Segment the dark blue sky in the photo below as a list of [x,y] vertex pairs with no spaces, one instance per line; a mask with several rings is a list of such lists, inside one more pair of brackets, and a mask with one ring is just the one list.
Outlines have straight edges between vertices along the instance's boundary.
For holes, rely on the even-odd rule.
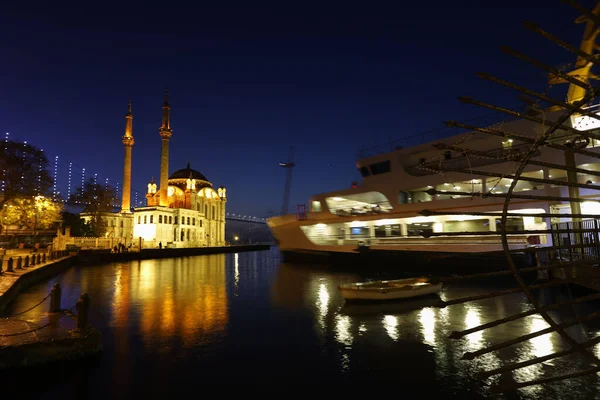
[[[534,88],[544,88],[544,76],[528,65],[501,53],[499,45],[510,45],[554,65],[572,62],[576,57],[523,28],[522,22],[529,19],[578,46],[584,26],[572,23],[578,12],[557,0],[539,0],[490,2],[461,0],[450,2],[340,2],[302,3],[302,9],[281,1],[277,7],[260,6],[231,8],[210,7],[201,2],[187,8],[161,3],[163,7],[145,8],[124,3],[110,7],[44,5],[19,9],[4,4],[0,19],[2,61],[0,65],[0,118],[3,131],[44,149],[49,158],[60,157],[60,187],[65,188],[69,161],[80,181],[81,166],[114,184],[122,179],[124,117],[128,99],[132,99],[134,117],[133,186],[142,196],[149,178],[159,176],[160,139],[159,132],[164,87],[169,88],[172,117],[170,172],[184,167],[188,161],[216,185],[228,187],[229,211],[264,216],[281,208],[285,172],[277,163],[287,158],[289,146],[296,146],[296,161],[290,206],[306,202],[311,194],[348,187],[358,176],[354,166],[360,148],[442,128],[444,119],[466,120],[489,113],[460,103],[456,96],[465,95],[510,106],[519,103],[514,93],[478,79],[474,73],[483,70]],[[593,1],[580,2],[591,9]]]

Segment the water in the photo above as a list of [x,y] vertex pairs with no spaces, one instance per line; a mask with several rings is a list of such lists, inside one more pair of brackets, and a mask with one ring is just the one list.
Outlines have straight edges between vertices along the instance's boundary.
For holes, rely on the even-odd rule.
[[[42,398],[169,398],[179,393],[195,394],[205,385],[260,385],[262,390],[278,390],[280,384],[299,386],[329,382],[340,387],[378,383],[377,389],[408,397],[442,395],[446,398],[493,398],[488,386],[499,381],[494,377],[482,382],[472,378],[475,372],[499,367],[509,360],[522,360],[551,353],[566,348],[556,333],[548,334],[516,346],[468,361],[461,360],[462,354],[514,337],[515,333],[530,333],[549,326],[539,317],[530,317],[468,336],[461,340],[448,339],[449,332],[468,328],[530,309],[524,297],[520,294],[442,308],[431,307],[432,299],[397,304],[347,305],[337,291],[337,284],[366,279],[353,272],[336,272],[281,263],[276,249],[271,251],[142,261],[98,266],[75,267],[19,296],[9,313],[27,308],[46,295],[57,280],[63,286],[63,307],[71,307],[83,291],[92,298],[91,323],[102,332],[104,349],[100,356],[85,362],[78,361],[2,375],[2,381],[18,384],[20,395]],[[593,376],[560,382],[547,388],[533,387],[517,392],[521,398],[541,399],[552,398],[592,398],[598,389],[598,379]],[[516,381],[536,379],[569,370],[574,362],[583,365],[579,356],[520,369],[511,377]],[[445,300],[515,286],[509,282],[496,282],[493,287],[449,286],[439,295]],[[571,331],[582,340],[595,336],[597,328],[589,327],[586,333],[579,327]],[[567,320],[586,310],[569,308],[555,317]],[[556,292],[542,292],[542,296],[566,296]],[[32,311],[30,315],[46,311],[45,307]]]

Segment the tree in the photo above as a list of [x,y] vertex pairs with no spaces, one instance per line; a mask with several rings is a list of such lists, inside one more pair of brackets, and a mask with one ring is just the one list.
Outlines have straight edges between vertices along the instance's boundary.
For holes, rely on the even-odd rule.
[[2,225],[8,226],[11,225],[17,225],[21,228],[26,227],[30,229],[48,229],[61,219],[62,204],[54,202],[43,196],[28,197],[18,196],[6,201],[3,206],[0,214],[2,218]]
[[115,198],[115,189],[111,186],[105,186],[95,183],[93,178],[89,178],[82,187],[77,188],[76,192],[72,194],[69,200],[77,203],[83,206],[83,213],[88,214],[89,220],[82,227],[82,233],[89,233],[87,236],[102,237],[106,232],[106,224],[104,220],[104,214],[112,212],[113,208],[112,204]]
[[42,150],[28,143],[22,143],[8,140],[0,144],[0,179],[4,181],[4,196],[0,204],[4,203],[16,197],[32,197],[40,195],[47,195],[54,182],[48,170],[48,160]]

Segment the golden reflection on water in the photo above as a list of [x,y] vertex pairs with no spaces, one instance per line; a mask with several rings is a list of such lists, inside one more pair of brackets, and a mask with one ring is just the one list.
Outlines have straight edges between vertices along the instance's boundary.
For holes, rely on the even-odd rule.
[[328,311],[329,298],[330,298],[326,285],[324,283],[320,283],[316,305],[319,311],[319,317],[318,319],[321,329],[325,329],[326,326],[325,323]]
[[[554,352],[554,347],[552,341],[552,333],[548,333],[531,339],[530,340],[531,347],[533,356],[537,357],[541,357],[545,356]],[[529,324],[529,333],[532,333],[543,330],[551,326],[546,322],[542,316],[535,314],[528,319]]]
[[[520,361],[546,356],[555,352],[553,341],[553,333],[548,333],[531,339],[521,347]],[[515,370],[514,375],[516,381],[519,382],[535,380],[542,378],[544,374],[544,363],[540,363]],[[525,327],[528,333],[534,333],[546,329],[550,326],[541,315],[535,314],[525,319]],[[543,389],[539,386],[535,385],[521,389],[521,392],[530,396],[541,393]],[[547,361],[546,364],[552,364],[554,361]]]
[[[465,310],[465,321],[464,321],[466,329],[470,329],[478,326],[482,324],[480,314],[480,310],[474,306],[470,304],[466,303],[464,306]],[[481,349],[483,346],[483,331],[478,331],[465,336],[467,341],[468,345],[467,347],[468,351],[475,351]]]
[[397,341],[399,338],[398,329],[397,331],[398,322],[398,318],[394,316],[390,315],[385,315],[382,321],[384,327],[388,335],[392,340]]
[[239,254],[235,252],[234,257],[234,278],[235,296],[237,296],[238,295],[237,290],[238,290],[239,282]]
[[[146,260],[118,266],[113,282],[114,296],[112,303],[112,324],[118,327],[126,327],[133,323],[138,323],[142,338],[148,345],[158,338],[170,336],[180,336],[185,346],[193,346],[203,335],[224,332],[228,321],[228,306],[226,288],[225,254],[190,258],[185,260]],[[116,341],[121,340],[117,334]]]
[[433,309],[429,308],[423,308],[419,313],[419,321],[421,325],[421,331],[423,335],[423,339],[425,343],[431,346],[435,347],[436,344],[435,331],[436,315]]
[[353,337],[351,331],[351,318],[348,316],[336,315],[335,320],[335,324],[336,340],[340,343],[347,346],[351,345],[353,341]]

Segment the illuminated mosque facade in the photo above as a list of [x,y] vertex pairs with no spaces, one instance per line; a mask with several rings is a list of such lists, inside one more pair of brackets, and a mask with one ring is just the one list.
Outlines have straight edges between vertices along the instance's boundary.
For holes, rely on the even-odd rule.
[[[201,173],[191,168],[189,161],[186,168],[180,169],[169,175],[169,146],[172,135],[168,97],[168,92],[165,92],[165,99],[162,109],[162,122],[159,132],[161,139],[160,175],[158,185],[153,179],[148,183],[146,198],[148,204],[144,207],[131,208],[131,173],[132,149],[134,144],[133,129],[133,118],[130,101],[126,118],[126,127],[122,141],[125,151],[121,212],[107,214],[104,218],[107,225],[107,238],[122,239],[123,244],[141,248],[172,247],[178,248],[189,247],[204,247],[225,246],[226,189],[222,186],[215,190],[211,182]],[[91,216],[82,214],[85,221]]]

